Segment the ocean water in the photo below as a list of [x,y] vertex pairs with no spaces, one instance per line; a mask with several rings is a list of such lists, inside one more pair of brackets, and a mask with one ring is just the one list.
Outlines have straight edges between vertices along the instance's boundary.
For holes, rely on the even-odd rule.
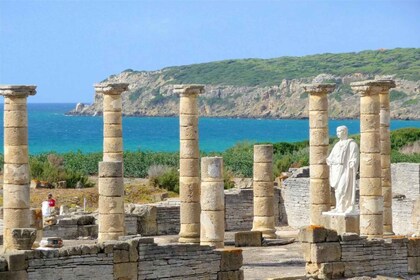
[[[30,104],[28,106],[29,140],[29,149],[31,154],[53,151],[59,152],[78,151],[87,152],[102,151],[103,120],[101,116],[94,117],[86,116],[65,116],[65,113],[74,108],[75,104]],[[199,125],[200,149],[204,151],[222,151],[240,142],[293,142],[309,139],[308,120],[296,120],[290,119],[283,120],[207,118],[200,118]],[[124,150],[179,151],[179,119],[175,117],[123,117]],[[359,120],[331,120],[329,124],[330,135],[335,135],[335,128],[340,125],[347,125],[350,134],[359,133]],[[391,120],[391,130],[404,127],[415,127],[420,128],[420,121],[411,121]],[[3,106],[0,107],[1,127],[3,127]],[[0,129],[0,138],[3,142],[3,129]],[[3,152],[3,143],[0,144],[0,152]]]

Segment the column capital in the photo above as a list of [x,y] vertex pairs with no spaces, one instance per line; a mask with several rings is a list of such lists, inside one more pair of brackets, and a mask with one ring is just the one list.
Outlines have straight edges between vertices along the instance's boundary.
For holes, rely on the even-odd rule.
[[365,80],[367,81],[354,82],[350,84],[352,90],[359,94],[363,96],[368,95],[374,95],[382,93],[388,93],[390,88],[395,88],[396,84],[393,80]]
[[34,85],[0,85],[0,95],[2,95],[5,97],[26,97],[30,95],[32,95],[31,96],[36,94],[36,86]]
[[99,84],[94,84],[95,92],[104,94],[109,95],[119,95],[128,89],[129,84],[127,83],[97,83]]
[[175,93],[179,93],[180,95],[191,96],[197,95],[201,93],[204,93],[204,87],[203,85],[193,84],[186,84],[184,85],[174,85],[174,91]]
[[312,84],[307,84],[303,85],[304,90],[310,94],[311,95],[319,95],[326,94],[330,93],[334,91],[336,86],[334,83],[316,83]]

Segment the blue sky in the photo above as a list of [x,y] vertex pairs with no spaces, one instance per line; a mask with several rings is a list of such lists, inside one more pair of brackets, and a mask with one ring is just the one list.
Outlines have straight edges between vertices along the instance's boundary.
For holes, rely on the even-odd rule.
[[420,47],[420,1],[339,0],[323,1],[184,1],[171,0],[137,1],[110,0],[106,1],[69,1],[65,0],[43,1],[0,0],[0,84],[34,84],[38,86],[38,94],[30,98],[29,102],[93,102],[93,84],[129,68],[136,70],[154,70],[169,66],[180,65],[236,58],[270,58],[284,56],[300,56],[309,54],[350,52],[371,49],[405,47]]

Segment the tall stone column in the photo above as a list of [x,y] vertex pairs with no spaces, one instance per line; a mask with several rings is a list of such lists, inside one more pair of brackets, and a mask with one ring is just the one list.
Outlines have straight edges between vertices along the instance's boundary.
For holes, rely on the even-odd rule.
[[124,209],[124,195],[123,172],[123,165],[121,161],[105,162],[99,162],[98,182],[99,202],[98,213],[99,211],[98,222],[98,241],[101,242],[109,240],[118,240],[118,237],[123,236],[125,232]]
[[273,170],[273,145],[269,144],[265,145],[254,145],[253,189],[253,197],[254,215],[252,231],[261,231],[264,238],[276,238],[276,233],[274,215],[274,193]]
[[331,192],[329,182],[329,168],[326,162],[328,155],[329,136],[328,123],[328,100],[327,95],[335,90],[335,84],[327,83],[321,84],[313,84],[304,86],[305,91],[309,93],[309,113],[310,147],[310,221],[311,225],[323,225],[324,223],[322,216],[322,212],[330,211],[331,205]]
[[217,248],[224,248],[224,243],[225,220],[224,218],[224,193],[223,170],[223,159],[220,157],[205,157],[201,159],[201,221],[201,225],[200,244],[214,246]]
[[380,125],[380,99],[379,94],[391,85],[390,81],[371,81],[356,82],[351,84],[352,90],[361,95],[360,102],[360,149],[361,153],[360,158],[360,179],[359,183],[360,195],[360,234],[370,237],[381,237],[383,234],[383,222],[384,200],[382,195],[381,174],[381,160]]
[[104,130],[103,153],[103,161],[123,161],[123,150],[122,127],[122,103],[121,94],[128,89],[128,83],[103,83],[94,85],[96,94],[103,94],[103,110]]
[[379,94],[380,102],[380,136],[381,158],[381,176],[382,194],[384,199],[383,226],[384,235],[393,235],[392,216],[392,194],[391,171],[391,163],[390,156],[391,152],[390,129],[390,96],[389,89],[395,87],[395,83],[391,80],[387,80],[389,86],[384,86]]
[[180,185],[180,198],[181,202],[180,209],[180,224],[179,242],[184,243],[200,243],[200,179],[198,129],[198,110],[197,99],[198,95],[204,91],[204,86],[198,85],[176,85],[174,91],[180,94]]
[[3,181],[3,206],[4,210],[3,217],[4,227],[3,242],[3,246],[5,252],[16,249],[12,241],[12,228],[30,228],[30,180],[28,150],[28,134],[27,111],[27,97],[36,94],[36,86],[12,85],[0,85],[0,95],[4,95],[4,158]]

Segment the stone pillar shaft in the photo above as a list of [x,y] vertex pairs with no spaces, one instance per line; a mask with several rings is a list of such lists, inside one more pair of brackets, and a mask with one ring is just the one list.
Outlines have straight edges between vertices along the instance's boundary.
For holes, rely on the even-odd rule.
[[309,93],[309,113],[310,147],[310,221],[311,225],[323,225],[322,212],[330,211],[331,205],[331,192],[329,182],[329,168],[326,162],[328,155],[329,136],[328,123],[328,101],[327,94],[331,93],[335,88],[335,84],[313,84],[304,86],[305,90]]
[[180,85],[175,87],[175,92],[180,93],[180,185],[180,198],[181,202],[180,207],[180,224],[179,242],[184,243],[200,243],[200,183],[198,129],[198,113],[197,98],[199,93],[203,92],[203,86],[195,85]]
[[224,193],[223,170],[223,159],[220,157],[205,157],[201,159],[201,174],[202,178],[201,185],[201,213],[200,218],[201,224],[200,245],[207,245],[214,246],[217,248],[224,248],[224,242],[225,221],[224,216],[225,213],[224,208]]
[[101,242],[109,240],[118,240],[119,237],[125,234],[124,196],[123,169],[123,163],[114,161],[112,162],[99,162],[98,182],[99,202],[99,206],[98,210],[99,214],[98,219],[98,242]]
[[30,228],[30,190],[29,186],[30,182],[28,149],[27,96],[36,94],[36,86],[0,86],[0,95],[5,96],[4,105],[4,154],[3,189],[4,212],[3,216],[4,228],[4,232],[3,239],[5,252],[16,249],[12,241],[12,228]]
[[382,237],[383,233],[383,224],[384,200],[382,195],[381,174],[380,116],[380,99],[379,94],[391,85],[390,81],[364,81],[352,83],[351,86],[354,91],[360,94],[360,149],[361,153],[360,158],[360,215],[360,234],[365,235],[371,238],[376,237]]
[[123,161],[123,149],[122,126],[122,101],[121,94],[128,89],[128,84],[124,83],[107,83],[103,84],[95,84],[95,93],[103,95],[103,116],[104,124],[103,157],[103,161]]
[[391,152],[390,129],[390,99],[389,88],[385,88],[379,95],[380,101],[380,136],[381,158],[381,175],[382,195],[384,199],[383,225],[384,235],[393,235],[392,216],[392,192],[391,169],[391,163],[390,156]]
[[253,202],[254,214],[252,231],[261,231],[264,238],[276,238],[274,207],[274,192],[273,169],[273,147],[270,143],[269,145],[254,145],[254,156],[253,179]]

